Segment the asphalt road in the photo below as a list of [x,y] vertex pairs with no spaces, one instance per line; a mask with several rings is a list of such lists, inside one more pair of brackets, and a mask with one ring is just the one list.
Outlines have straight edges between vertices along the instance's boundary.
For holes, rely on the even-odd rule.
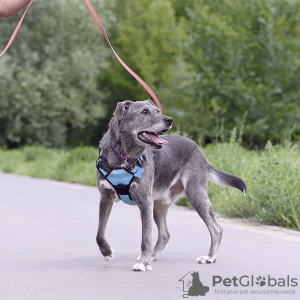
[[[0,173],[0,299],[34,300],[83,299],[119,299],[123,300],[140,299],[181,299],[191,286],[191,273],[197,271],[204,286],[208,286],[209,290],[205,296],[194,296],[190,299],[300,299],[300,235],[280,234],[262,230],[258,231],[223,223],[224,233],[217,264],[199,265],[195,260],[201,255],[206,255],[209,249],[210,237],[207,228],[195,212],[174,205],[169,212],[168,218],[171,240],[157,262],[153,262],[153,272],[135,272],[131,270],[140,251],[141,229],[138,209],[120,202],[114,205],[107,229],[107,238],[115,250],[115,258],[106,264],[100,253],[95,241],[97,227],[99,194],[96,188],[64,183],[9,174]],[[258,275],[265,279],[266,284],[262,286],[256,284]],[[183,282],[179,280],[186,275],[184,283],[186,292],[183,292]]]

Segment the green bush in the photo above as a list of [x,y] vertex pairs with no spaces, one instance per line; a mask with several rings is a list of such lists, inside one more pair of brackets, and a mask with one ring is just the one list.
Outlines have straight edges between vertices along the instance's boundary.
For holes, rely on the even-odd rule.
[[205,148],[204,151],[209,160],[215,167],[237,175],[243,178],[247,184],[248,188],[247,197],[244,197],[240,191],[230,188],[220,187],[213,184],[209,184],[209,194],[213,207],[219,212],[228,216],[241,217],[255,217],[259,220],[265,223],[288,227],[300,230],[300,190],[298,181],[300,164],[300,150],[297,146],[291,147],[274,146],[268,141],[264,151],[260,152],[251,151],[247,151],[236,144],[218,144]]
[[[230,142],[226,143],[215,143],[203,148],[204,153],[210,163],[217,168],[234,174],[243,178],[248,186],[248,190],[246,198],[239,190],[209,183],[208,188],[210,200],[215,211],[228,216],[237,217],[254,217],[262,222],[300,230],[300,190],[298,181],[300,165],[300,149],[297,145],[293,145],[288,141],[285,146],[274,146],[268,141],[264,151],[250,151],[241,147],[236,131],[232,131]],[[93,147],[78,147],[72,150],[64,149],[49,149],[39,146],[27,146],[18,150],[10,150],[0,149],[0,171],[71,182],[76,182],[89,185],[95,185],[95,162],[98,156],[98,149]],[[183,197],[177,204],[189,206],[188,200]]]
[[[249,1],[223,0],[126,0],[101,0],[94,3],[112,43],[121,58],[150,85],[160,98],[165,112],[174,118],[174,129],[188,133],[193,139],[208,143],[216,139],[220,131],[215,128],[223,128],[223,137],[228,138],[233,127],[238,126],[247,112],[243,141],[245,145],[263,147],[269,139],[274,143],[282,142],[290,129],[295,123],[294,140],[300,140],[300,92],[299,88],[300,72],[299,50],[300,46],[300,0],[253,0]],[[88,10],[81,0],[66,1],[52,0],[39,0],[32,5],[20,31],[10,49],[0,60],[0,146],[16,147],[20,145],[43,145],[49,147],[87,145],[93,145],[105,129],[118,101],[127,99],[140,100],[147,98],[148,94],[134,78],[126,72],[116,59],[106,43]],[[0,49],[4,48],[20,15],[0,21]]]
[[253,208],[256,217],[268,223],[274,223],[278,225],[292,227],[300,230],[300,190],[298,181],[300,164],[299,155],[299,151],[296,147],[286,148],[282,148],[278,146],[273,147],[273,145],[268,141],[261,158],[260,167],[255,169],[256,185],[254,190],[250,198],[253,203]]
[[[252,151],[246,150],[236,141],[236,131],[232,131],[231,141],[227,143],[219,143],[211,144],[202,149],[209,162],[215,167],[243,178],[247,185],[248,189],[246,198],[238,189],[219,186],[209,182],[208,187],[209,197],[215,211],[230,217],[255,217],[260,221],[267,224],[272,224],[300,230],[300,190],[298,181],[300,165],[300,149],[298,145],[292,145],[289,140],[284,146],[273,146],[271,142],[267,143],[264,151]],[[180,205],[191,207],[186,197],[177,202]]]
[[186,10],[187,14],[186,37],[181,44],[181,54],[184,58],[184,64],[180,60],[177,66],[181,74],[173,70],[171,77],[172,85],[168,86],[169,92],[164,94],[168,112],[174,113],[174,124],[176,128],[189,133],[195,139],[200,137],[205,141],[211,141],[216,137],[215,126],[222,124],[226,139],[230,136],[231,129],[240,123],[246,110],[248,112],[243,138],[246,143],[263,147],[268,140],[279,143],[284,140],[292,126],[296,123],[297,129],[294,133],[294,139],[299,138],[300,128],[299,118],[300,110],[300,92],[298,85],[300,78],[300,62],[298,54],[300,46],[299,26],[300,12],[300,1],[278,0],[254,0],[250,1],[222,0],[196,0]]
[[98,152],[97,148],[89,147],[78,147],[73,150],[63,149],[50,149],[40,146],[27,146],[23,148],[11,150],[0,150],[0,171],[5,172],[9,172],[36,177],[47,178],[61,181],[74,182],[89,185],[95,185],[95,176],[96,172],[95,167],[95,162],[98,156]]
[[[0,60],[0,146],[6,145],[10,147],[15,147],[19,145],[43,145],[49,147],[59,147],[66,144],[67,142],[77,144],[81,142],[92,143],[97,125],[105,113],[103,99],[109,96],[108,90],[105,92],[98,87],[98,79],[109,64],[107,59],[109,51],[107,45],[100,41],[99,30],[95,25],[88,10],[80,0],[68,1],[49,1],[41,0],[36,2],[30,8],[22,27],[13,44],[7,52]],[[2,50],[12,33],[17,21],[21,17],[17,15],[7,20],[1,20],[0,25],[1,38],[0,44]],[[103,10],[103,3],[98,1],[95,5],[96,10]],[[106,18],[110,18],[109,10],[102,19],[105,23]],[[110,21],[106,27],[109,31]],[[79,141],[74,136],[80,137]]]

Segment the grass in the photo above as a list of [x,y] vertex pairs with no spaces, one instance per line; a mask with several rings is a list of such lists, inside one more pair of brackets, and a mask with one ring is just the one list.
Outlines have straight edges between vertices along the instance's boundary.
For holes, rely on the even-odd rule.
[[243,178],[247,184],[248,188],[247,197],[244,197],[238,190],[209,184],[209,194],[215,210],[228,216],[241,217],[254,217],[263,222],[300,230],[300,190],[298,181],[300,164],[300,153],[299,148],[291,147],[274,146],[268,141],[264,151],[260,152],[247,151],[236,144],[216,144],[211,151],[208,147],[205,152],[211,163],[216,167],[237,175]]
[[79,183],[87,185],[95,185],[96,181],[95,176],[96,172],[95,165],[96,158],[98,157],[98,152],[97,148],[91,147],[79,147],[72,149],[50,149],[40,146],[27,146],[21,149],[8,150],[0,149],[0,171],[5,172],[31,176],[33,177],[46,178],[62,181]]
[[[222,187],[209,183],[209,196],[214,210],[227,216],[236,217],[254,217],[262,222],[300,230],[300,187],[299,182],[300,156],[300,148],[296,145],[292,145],[289,141],[283,146],[274,146],[268,141],[264,151],[250,151],[241,147],[233,131],[233,135],[229,142],[212,144],[202,149],[209,162],[216,168],[232,173],[243,178],[248,186],[247,198],[238,190],[232,188]],[[78,147],[74,149],[49,149],[39,146],[27,146],[21,149],[13,150],[0,149],[0,171],[70,182],[75,182],[88,185],[95,185],[95,162],[98,156],[98,149],[91,147]],[[187,199],[183,198],[177,204],[189,206]]]

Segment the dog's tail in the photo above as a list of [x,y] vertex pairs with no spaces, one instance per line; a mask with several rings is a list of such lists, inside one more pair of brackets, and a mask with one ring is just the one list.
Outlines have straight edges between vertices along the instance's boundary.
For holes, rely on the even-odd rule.
[[247,186],[245,182],[240,178],[236,176],[226,172],[217,169],[211,166],[210,165],[209,171],[209,175],[208,180],[218,185],[233,187],[238,189],[242,191],[245,196],[246,196],[247,190]]

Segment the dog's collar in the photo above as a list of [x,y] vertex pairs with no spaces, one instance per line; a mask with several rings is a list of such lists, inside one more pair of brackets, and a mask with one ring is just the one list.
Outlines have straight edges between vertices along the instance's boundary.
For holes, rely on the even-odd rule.
[[[100,147],[99,152],[99,156],[97,160],[97,163],[99,160],[103,162],[104,167],[111,171],[114,170],[118,170],[122,169],[128,172],[134,173],[136,169],[137,166],[140,167],[142,166],[143,160],[142,156],[141,156],[137,159],[135,164],[133,166],[125,168],[119,167],[114,168],[114,167],[109,166],[106,159],[102,156],[102,150]],[[115,151],[114,147],[113,148]],[[127,161],[127,156],[126,159]]]
[[127,168],[117,167],[110,167],[105,158],[100,155],[97,160],[96,163],[97,169],[99,169],[99,167],[105,171],[106,173],[110,173],[115,170],[122,170],[122,169],[127,172],[132,174],[136,177],[142,178],[136,174],[137,172],[137,167],[140,168],[141,168],[143,160],[142,156],[138,158],[136,164],[131,167]]
[[127,159],[127,157],[123,155],[114,147],[111,148],[122,158],[122,159],[126,161]]

